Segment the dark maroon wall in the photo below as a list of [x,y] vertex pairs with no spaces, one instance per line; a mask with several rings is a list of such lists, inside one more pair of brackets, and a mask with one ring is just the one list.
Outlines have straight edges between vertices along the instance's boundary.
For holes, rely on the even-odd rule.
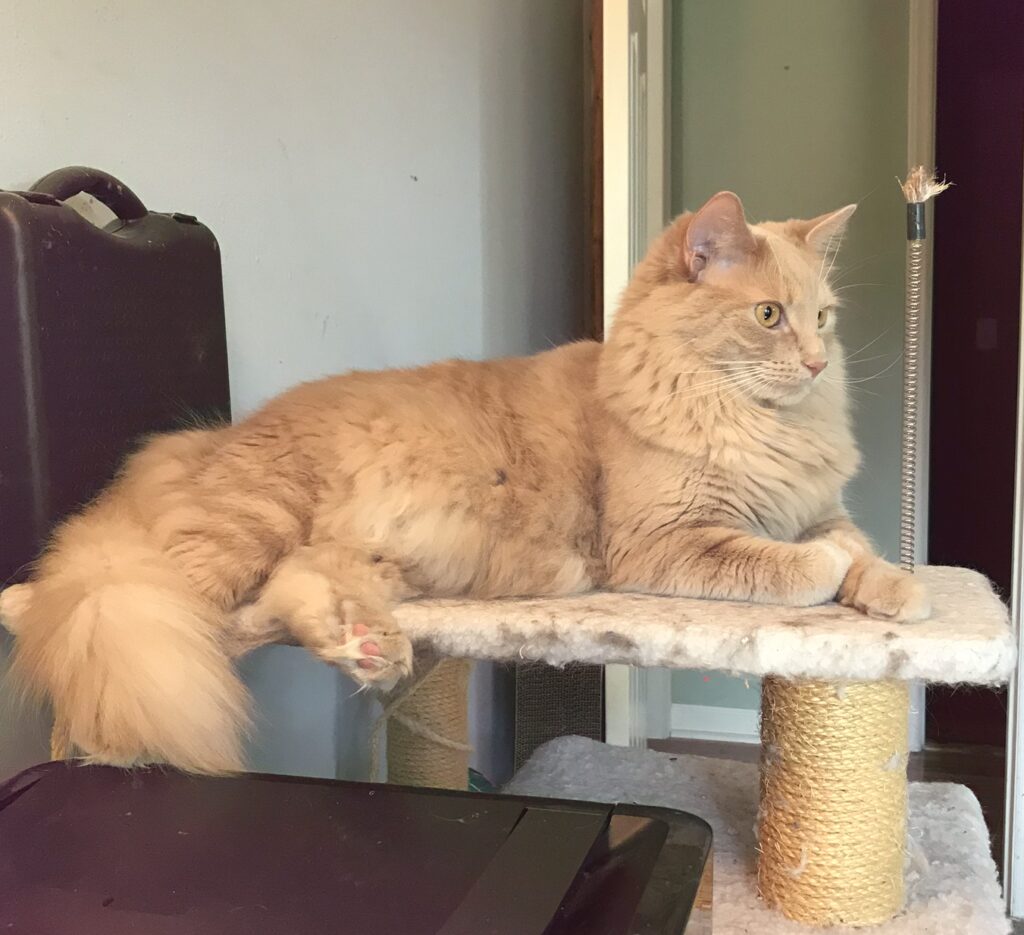
[[[976,568],[989,575],[1004,594],[1009,595],[1011,557],[1018,344],[1021,290],[1022,147],[1024,143],[1024,3],[1019,0],[939,0],[936,164],[955,185],[936,202],[934,235],[933,372],[930,472],[929,561],[934,564],[956,564]],[[1003,701],[990,693],[952,693],[931,692],[930,736],[937,740],[1001,742]]]

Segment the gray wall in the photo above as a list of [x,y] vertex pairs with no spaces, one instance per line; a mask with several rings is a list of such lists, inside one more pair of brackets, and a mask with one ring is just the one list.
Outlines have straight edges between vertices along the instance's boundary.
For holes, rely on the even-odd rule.
[[[296,381],[349,369],[417,364],[448,356],[480,357],[524,352],[567,337],[575,329],[582,276],[582,4],[541,0],[417,0],[284,2],[116,0],[8,0],[0,81],[5,99],[0,131],[0,187],[20,187],[59,165],[93,164],[121,176],[153,209],[194,212],[217,233],[223,253],[232,392],[239,416]],[[253,765],[278,772],[359,775],[365,767],[363,728],[373,709],[366,696],[351,697],[354,687],[296,649],[278,648],[254,654],[243,667],[259,706]],[[498,778],[509,768],[501,753],[508,684],[487,670],[474,683],[473,727],[479,765]],[[37,740],[38,728],[24,734],[13,717],[0,717],[0,750]]]
[[[849,489],[848,503],[856,519],[890,558],[896,556],[898,535],[899,356],[901,347],[905,214],[895,178],[906,172],[907,130],[908,0],[676,0],[673,6],[672,143],[673,210],[693,209],[717,190],[728,188],[739,193],[752,220],[816,215],[851,202],[860,203],[837,264],[846,304],[839,327],[848,353],[874,342],[857,357],[874,358],[849,367],[854,379],[868,378],[892,364],[889,370],[853,389],[857,435],[864,454],[864,468]],[[758,689],[713,673],[709,684],[697,673],[679,673],[673,679],[674,702],[756,708]]]

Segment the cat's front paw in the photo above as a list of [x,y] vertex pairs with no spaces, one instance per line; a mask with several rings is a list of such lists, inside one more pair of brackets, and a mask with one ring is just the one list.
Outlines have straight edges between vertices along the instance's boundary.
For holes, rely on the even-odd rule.
[[844,581],[839,593],[840,602],[872,617],[897,622],[911,622],[926,619],[931,613],[930,599],[927,590],[921,581],[913,575],[881,559],[874,558],[868,561],[855,563]]
[[389,614],[376,612],[355,599],[345,599],[340,602],[338,617],[331,623],[338,627],[341,637],[335,646],[320,652],[321,657],[339,667],[358,683],[382,692],[389,692],[404,678],[410,675],[413,669],[413,652],[411,642],[397,627]]
[[284,561],[268,580],[256,602],[236,612],[231,631],[241,644],[258,645],[286,635],[326,662],[340,669],[362,686],[384,692],[390,691],[413,671],[413,653],[410,641],[400,630],[385,601],[355,594],[312,566],[307,555],[300,553]]
[[852,560],[850,554],[833,542],[822,539],[809,542],[802,547],[801,559],[790,583],[790,598],[788,602],[795,606],[812,606],[829,602],[835,598],[847,576]]

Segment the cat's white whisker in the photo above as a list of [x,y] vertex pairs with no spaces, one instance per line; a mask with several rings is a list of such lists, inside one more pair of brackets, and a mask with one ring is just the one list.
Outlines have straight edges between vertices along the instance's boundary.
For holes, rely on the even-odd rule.
[[837,282],[842,283],[844,278],[849,276],[853,273],[862,269],[880,257],[880,253],[864,258],[857,262],[843,267],[837,271]]
[[706,398],[713,395],[718,391],[726,391],[735,387],[743,385],[747,382],[758,378],[758,374],[752,371],[745,373],[735,374],[721,380],[698,384],[688,388],[688,390],[703,390],[703,392],[690,392],[682,390],[668,396],[667,399],[675,399],[680,402],[701,398]]
[[844,358],[845,363],[857,365],[866,363],[877,360],[888,358],[891,354],[877,354],[879,355],[874,355],[864,358],[850,359],[852,358]]
[[826,383],[843,387],[845,391],[850,392],[864,393],[868,395],[877,396],[876,393],[864,387],[849,385],[843,381],[832,379],[825,379],[823,376],[822,380]]
[[848,378],[842,381],[847,386],[852,386],[856,384],[868,382],[878,378],[888,372],[902,360],[902,353],[888,365],[881,370],[874,374],[863,378]]
[[[735,381],[730,387],[726,387],[724,391],[729,394],[722,397],[726,399],[734,398],[737,393],[754,386],[762,382],[766,382],[765,376],[758,372],[747,375],[744,379]],[[734,392],[729,393],[730,390]]]
[[705,374],[713,373],[720,374],[726,373],[728,372],[727,368],[721,367],[708,368],[708,369],[688,371],[681,371],[677,372],[676,376],[683,376]]
[[872,282],[859,282],[857,283],[851,283],[840,285],[832,285],[831,287],[833,292],[838,293],[854,288],[865,287],[879,287],[883,285],[882,283]]
[[850,352],[845,355],[845,359],[848,361],[869,348],[892,330],[889,327],[862,346],[854,351]]
[[739,377],[715,381],[695,385],[684,390],[680,390],[668,395],[667,399],[685,399],[705,396],[720,388],[726,388],[734,385]]
[[843,240],[843,235],[840,235],[840,239],[833,254],[832,259],[827,270],[824,275],[823,280],[827,282],[833,268],[842,246]]
[[819,282],[824,281],[827,275],[823,275],[824,265],[828,257],[833,241],[837,234],[837,230],[833,230],[829,237],[824,250],[819,268],[818,275]]

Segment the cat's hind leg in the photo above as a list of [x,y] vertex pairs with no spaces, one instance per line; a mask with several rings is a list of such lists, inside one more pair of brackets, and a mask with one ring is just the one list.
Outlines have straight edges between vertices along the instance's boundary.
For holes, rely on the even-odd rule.
[[409,595],[395,566],[365,548],[321,543],[297,548],[278,565],[268,579],[255,602],[239,611],[241,628],[253,630],[279,628],[324,661],[341,669],[358,683],[387,692],[412,671],[412,647],[407,637],[399,630],[390,609],[395,601]]

